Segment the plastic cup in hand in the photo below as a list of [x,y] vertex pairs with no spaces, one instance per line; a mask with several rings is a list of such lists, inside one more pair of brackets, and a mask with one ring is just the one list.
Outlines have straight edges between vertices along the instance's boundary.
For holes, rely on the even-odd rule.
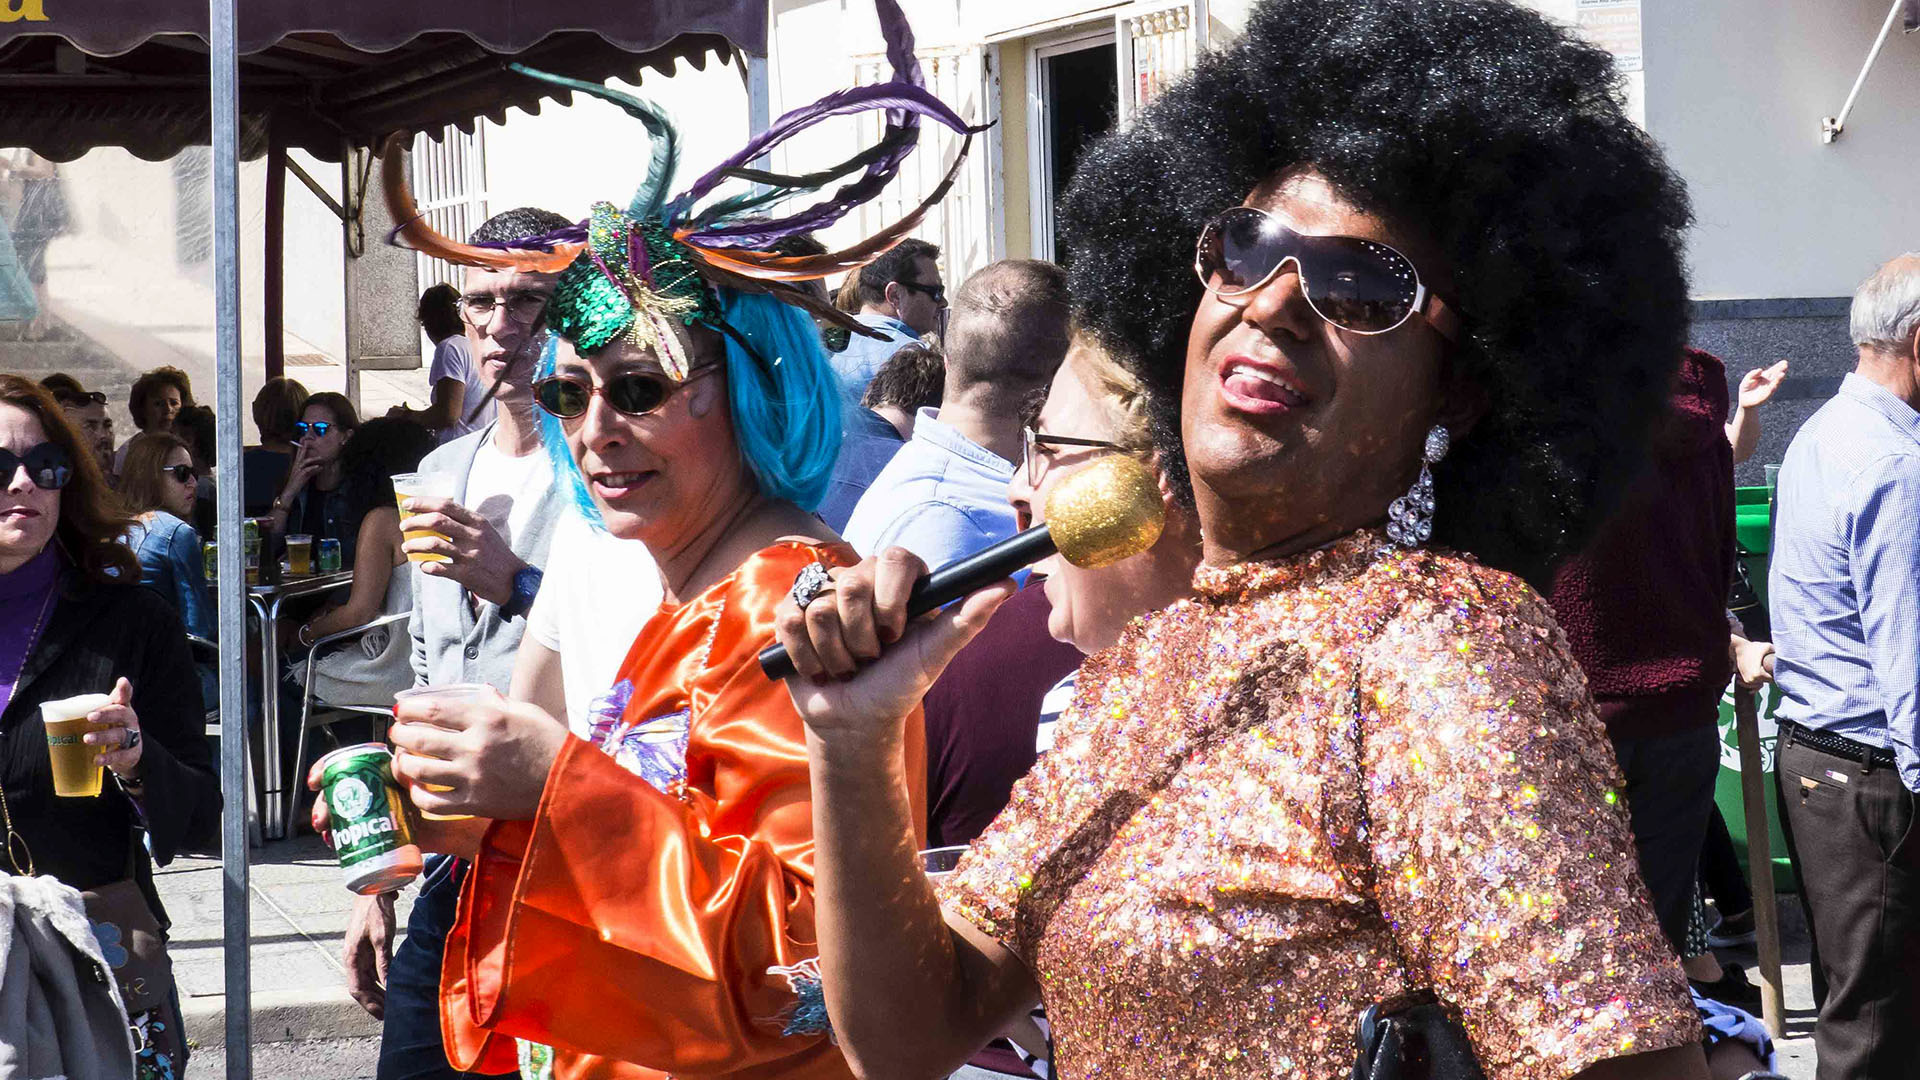
[[953,872],[962,856],[969,848],[965,845],[959,845],[923,850],[920,854],[924,869],[929,880],[937,882]]
[[92,798],[101,795],[104,768],[96,761],[102,749],[84,743],[84,735],[113,726],[88,722],[88,715],[111,704],[109,695],[94,693],[45,702],[40,707],[48,745],[55,795],[64,798]]
[[[392,476],[397,506],[403,519],[410,516],[404,505],[408,499],[414,497],[450,498],[454,495],[452,479],[445,473],[403,473]],[[436,538],[450,540],[445,534],[424,528],[405,531],[405,540]],[[447,556],[437,554],[408,552],[408,558],[415,563],[436,562],[451,562]]]
[[[396,704],[419,700],[430,700],[450,704],[475,702],[497,698],[499,693],[491,686],[484,684],[448,684],[450,685],[421,687],[402,691],[395,696]],[[416,810],[424,819],[445,821],[470,819],[473,815],[459,814],[450,815],[431,813],[416,806]],[[422,783],[422,787],[429,791],[442,792],[453,790],[449,787]]]

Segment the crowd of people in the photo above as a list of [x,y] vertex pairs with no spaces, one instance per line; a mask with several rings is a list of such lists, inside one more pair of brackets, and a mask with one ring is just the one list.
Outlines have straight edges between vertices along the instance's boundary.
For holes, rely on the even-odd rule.
[[[273,534],[338,540],[353,586],[287,627],[326,701],[380,706],[412,686],[489,686],[465,700],[402,698],[387,735],[427,861],[403,937],[392,892],[359,899],[345,939],[349,993],[382,1023],[381,1080],[465,1078],[1368,1076],[1420,1041],[1439,1075],[1596,1080],[1774,1076],[1756,988],[1711,947],[1750,940],[1755,914],[1714,797],[1723,691],[1777,683],[1779,800],[1813,938],[1821,1080],[1916,1075],[1920,748],[1920,254],[1887,262],[1853,299],[1857,370],[1794,438],[1780,471],[1766,611],[1737,559],[1733,486],[1787,362],[1730,377],[1719,358],[1688,346],[1684,186],[1612,95],[1612,60],[1524,8],[1481,0],[1262,0],[1244,32],[1083,156],[1060,206],[1062,264],[1008,258],[949,286],[912,213],[873,239],[833,253],[809,236],[820,214],[707,219],[656,170],[629,202],[597,204],[585,225],[540,208],[501,212],[458,241],[403,221],[402,240],[465,267],[417,305],[433,353],[425,404],[363,420],[351,399],[277,377],[260,389],[239,477],[212,470],[211,419],[177,369],[147,372],[128,397],[138,434],[116,447],[105,395],[63,377],[0,376],[0,733],[8,858],[86,891],[130,881],[164,933],[151,867],[210,839],[222,800],[205,734],[215,605],[203,555],[216,478]],[[1107,566],[1051,558],[922,617],[909,600],[923,575],[1047,522],[1050,496],[1080,469],[1118,455],[1148,467],[1164,521],[1150,547]],[[42,702],[110,688],[89,735],[113,781],[95,800],[55,798],[35,711]],[[185,1070],[177,1001],[139,1010],[143,1079]],[[899,88],[912,38],[891,0],[879,0]],[[435,475],[441,495],[396,495],[395,476]],[[759,653],[777,641],[797,674],[771,681]],[[1355,1038],[1363,1014],[1395,1024],[1405,1040]],[[900,89],[929,120],[965,125]]]

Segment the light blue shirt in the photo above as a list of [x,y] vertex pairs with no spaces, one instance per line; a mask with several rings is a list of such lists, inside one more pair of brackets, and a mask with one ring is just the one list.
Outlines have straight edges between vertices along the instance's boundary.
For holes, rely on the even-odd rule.
[[847,348],[829,357],[829,362],[850,404],[857,405],[877,372],[893,354],[902,348],[919,342],[919,335],[903,322],[895,318],[879,315],[861,314],[855,317],[860,323],[888,335],[884,340],[851,334]]
[[1789,447],[1778,478],[1776,518],[1769,581],[1777,683],[1783,695],[1776,716],[1893,752],[1904,786],[1920,792],[1920,414],[1888,390],[1857,374],[1848,374],[1837,394],[1800,428]]
[[859,501],[883,469],[905,444],[892,423],[866,407],[855,407],[847,416],[841,449],[825,495],[815,512],[827,524],[837,532],[843,533]]
[[873,481],[855,509],[842,535],[863,557],[896,545],[908,549],[935,569],[972,554],[1017,532],[1017,517],[1006,495],[1015,465],[961,435],[955,428],[938,421],[938,409],[924,408],[917,414],[912,436]]

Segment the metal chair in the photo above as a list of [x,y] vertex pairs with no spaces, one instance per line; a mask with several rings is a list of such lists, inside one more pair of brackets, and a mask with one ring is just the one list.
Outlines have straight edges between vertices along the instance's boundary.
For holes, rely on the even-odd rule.
[[[246,755],[244,766],[244,781],[246,789],[247,826],[250,846],[259,847],[263,845],[263,836],[259,813],[259,804],[250,754],[243,745],[243,751]],[[187,638],[191,650],[217,664],[218,648],[217,643],[189,632]],[[204,720],[204,734],[210,738],[218,738],[222,735],[219,704],[216,700],[206,710]]]
[[377,628],[401,623],[400,632],[405,633],[404,625],[412,616],[411,609],[380,616],[364,624],[323,636],[314,642],[305,662],[301,698],[301,721],[295,752],[290,765],[291,774],[287,785],[284,821],[288,822],[290,831],[299,792],[305,789],[305,776],[301,774],[310,730],[323,727],[355,715],[374,716],[380,724],[376,737],[384,737],[383,727],[392,718],[391,705],[365,705],[330,703],[316,699],[313,690],[316,663],[324,646],[360,635]]

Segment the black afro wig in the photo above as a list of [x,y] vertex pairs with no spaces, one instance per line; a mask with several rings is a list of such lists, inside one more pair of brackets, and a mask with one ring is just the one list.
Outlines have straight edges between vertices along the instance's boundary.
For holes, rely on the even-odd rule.
[[1660,417],[1684,343],[1688,314],[1681,236],[1690,219],[1684,189],[1648,136],[1624,114],[1610,56],[1508,0],[1269,0],[1253,7],[1243,38],[1203,57],[1193,72],[1083,156],[1061,209],[1061,235],[1080,327],[1141,375],[1150,392],[1154,435],[1179,486],[1186,487],[1178,417],[1186,341],[1203,290],[1192,269],[1194,244],[1204,222],[1283,168],[1310,164],[1356,206],[1425,231],[1450,259],[1465,330],[1449,361],[1486,394],[1490,410],[1437,468],[1436,541],[1541,584],[1552,564],[1576,550],[1612,509],[1642,463],[1650,427]]

